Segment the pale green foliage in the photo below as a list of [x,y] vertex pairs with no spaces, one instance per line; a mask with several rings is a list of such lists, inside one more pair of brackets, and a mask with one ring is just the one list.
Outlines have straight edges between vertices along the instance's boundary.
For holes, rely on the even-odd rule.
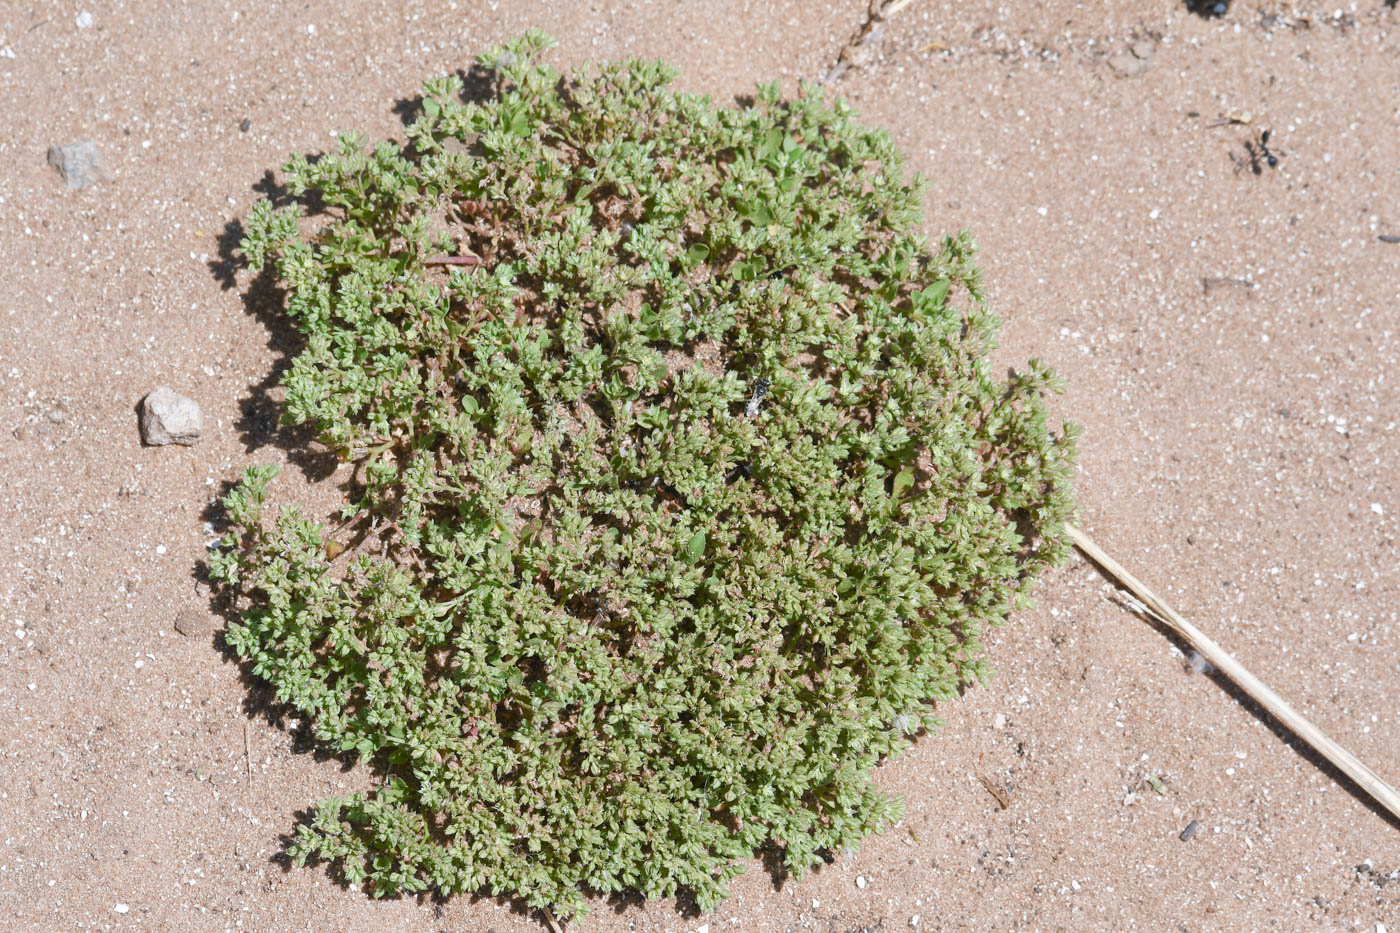
[[[770,845],[796,875],[899,817],[900,804],[871,786],[871,769],[935,725],[934,705],[983,677],[981,634],[1022,600],[1033,577],[1065,556],[1073,430],[1049,431],[1041,394],[1055,378],[1037,362],[1002,383],[986,362],[997,321],[985,310],[968,238],[947,238],[932,252],[919,232],[921,195],[886,133],[858,126],[847,106],[810,87],[788,102],[770,85],[742,110],[669,89],[669,65],[627,61],[564,77],[539,62],[547,40],[536,33],[482,58],[500,80],[496,100],[462,104],[456,77],[431,81],[407,151],[345,135],[337,152],[287,165],[293,193],[319,195],[329,219],[258,203],[243,247],[255,268],[271,260],[306,343],[285,378],[287,420],[315,423],[324,442],[358,464],[362,484],[335,535],[290,507],[262,514],[271,469],[253,469],[227,501],[234,526],[214,564],[245,607],[227,640],[332,747],[360,754],[385,776],[372,790],[322,802],[292,848],[295,858],[326,857],[375,893],[493,891],[573,917],[589,892],[693,893],[706,909],[721,899],[741,860]],[[477,267],[442,263],[441,255],[481,257]]]

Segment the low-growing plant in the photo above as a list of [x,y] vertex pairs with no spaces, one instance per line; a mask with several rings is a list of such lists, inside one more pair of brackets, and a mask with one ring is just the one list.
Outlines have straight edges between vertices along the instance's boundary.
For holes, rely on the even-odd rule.
[[748,858],[766,848],[796,875],[900,817],[900,802],[872,786],[872,769],[936,726],[935,705],[984,677],[981,634],[1021,603],[1038,572],[1066,556],[1073,426],[1051,431],[1042,395],[1056,380],[1040,363],[995,379],[988,358],[998,321],[986,310],[969,238],[951,236],[932,249],[919,232],[921,190],[886,133],[860,126],[847,105],[810,85],[787,101],[774,83],[737,109],[672,89],[669,64],[632,61],[561,74],[540,61],[549,40],[535,32],[480,57],[495,86],[489,101],[464,102],[458,76],[429,81],[406,147],[344,135],[336,152],[287,163],[290,190],[325,213],[256,204],[242,248],[255,270],[272,261],[305,344],[284,378],[286,421],[315,424],[321,440],[357,467],[340,525],[332,528],[291,505],[264,510],[274,467],[253,467],[225,501],[233,526],[212,564],[242,613],[227,629],[227,643],[336,749],[361,757],[382,775],[370,789],[321,802],[289,850],[297,861],[324,857],[374,893],[491,891],[575,917],[591,892],[669,896],[686,889],[708,910]]

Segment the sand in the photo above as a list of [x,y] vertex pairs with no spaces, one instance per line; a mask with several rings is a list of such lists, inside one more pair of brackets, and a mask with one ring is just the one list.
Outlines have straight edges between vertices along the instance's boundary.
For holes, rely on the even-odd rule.
[[[226,653],[196,569],[209,541],[210,498],[246,464],[288,462],[284,493],[325,507],[338,497],[326,461],[305,454],[305,435],[276,427],[276,377],[290,347],[285,326],[229,257],[236,224],[293,152],[326,149],[342,129],[402,138],[395,103],[488,44],[540,25],[560,39],[554,62],[637,55],[676,61],[685,86],[728,101],[760,80],[820,79],[867,17],[862,2],[554,4],[499,1],[454,3],[0,5],[0,543],[0,913],[17,929],[540,931],[540,919],[488,898],[372,900],[319,869],[287,868],[276,856],[299,814],[315,800],[366,780],[316,756],[295,722],[279,718]],[[1081,423],[1081,527],[1374,770],[1400,781],[1400,374],[1400,245],[1379,238],[1400,233],[1400,12],[1376,0],[1335,8],[1235,5],[1224,17],[1202,20],[1173,0],[1016,4],[914,0],[836,86],[871,122],[888,128],[929,183],[928,232],[971,230],[980,243],[990,303],[1005,319],[999,366],[1040,356],[1068,381],[1055,412]],[[671,902],[597,906],[579,928],[598,931],[1193,930],[1400,930],[1400,828],[1210,674],[1190,673],[1173,641],[1128,610],[1096,570],[1077,557],[1038,586],[1038,604],[989,639],[996,680],[943,710],[946,728],[879,772],[879,785],[907,797],[907,820],[800,882],[777,885],[755,862],[714,915],[693,916]],[[141,446],[135,406],[157,384],[197,399],[205,435],[195,448]],[[47,160],[48,148],[92,139],[109,177],[70,191]],[[1266,127],[1279,163],[1253,170],[1247,148]],[[1248,112],[1249,124],[1209,125]]]

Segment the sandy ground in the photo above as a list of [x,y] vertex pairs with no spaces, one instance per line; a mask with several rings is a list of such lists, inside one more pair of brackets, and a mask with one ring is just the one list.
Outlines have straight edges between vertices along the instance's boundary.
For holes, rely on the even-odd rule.
[[[205,552],[210,497],[245,464],[286,459],[302,438],[275,428],[275,371],[289,345],[275,319],[250,313],[241,294],[249,276],[225,261],[229,231],[288,153],[325,149],[338,129],[401,135],[395,102],[491,43],[538,24],[562,40],[554,61],[638,55],[677,61],[686,86],[727,100],[765,79],[821,78],[866,17],[857,0],[774,3],[99,3],[82,5],[0,2],[0,624],[0,912],[18,929],[539,931],[540,920],[488,899],[373,901],[316,870],[284,868],[274,857],[302,808],[363,778],[314,757],[288,724],[254,711],[193,570]],[[991,304],[1004,316],[1003,362],[1042,356],[1069,381],[1057,411],[1084,424],[1079,489],[1085,529],[1343,744],[1392,780],[1400,779],[1400,373],[1400,247],[1378,237],[1400,233],[1400,11],[1371,0],[1340,9],[1243,4],[1208,22],[1172,0],[1008,4],[979,0],[917,0],[892,20],[873,60],[838,83],[869,121],[887,127],[930,182],[929,232],[970,228],[981,243]],[[598,907],[582,926],[591,930],[826,931],[1140,929],[1400,930],[1400,828],[1211,676],[1189,673],[1171,640],[1123,608],[1097,572],[1077,558],[1039,587],[1039,604],[991,639],[995,682],[945,710],[947,728],[880,772],[881,785],[908,797],[906,822],[801,882],[777,885],[755,864],[714,916],[685,915],[672,903]],[[133,408],[158,383],[196,397],[208,423],[197,448],[142,448]],[[46,161],[47,147],[89,138],[101,147],[112,177],[70,193]],[[285,493],[331,502],[324,462],[295,456]],[[1252,172],[1244,144],[1264,127],[1280,163]],[[1211,121],[1247,110],[1253,123],[1210,128]],[[1009,798],[1003,810],[978,777],[979,770]]]

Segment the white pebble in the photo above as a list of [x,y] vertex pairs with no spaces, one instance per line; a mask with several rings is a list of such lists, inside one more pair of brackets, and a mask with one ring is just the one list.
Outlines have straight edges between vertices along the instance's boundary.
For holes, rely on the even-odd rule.
[[84,29],[91,27],[94,21],[91,13],[85,10],[77,14],[75,21],[77,28]]
[[122,903],[117,903],[112,910],[119,914],[124,914],[128,913],[130,909],[129,905]]
[[1005,715],[1001,713],[997,713],[994,718],[993,723],[994,728],[998,730],[1005,729],[1007,722]]
[[199,442],[203,428],[202,414],[197,402],[164,386],[157,386],[143,399],[140,406],[140,429],[143,442],[149,446],[160,446],[172,444],[192,446]]
[[1041,207],[1037,208],[1037,212],[1040,216],[1045,217],[1048,213],[1048,207]]
[[1372,503],[1370,506],[1371,511],[1379,516],[1384,516],[1384,507],[1379,503]]
[[164,555],[167,551],[166,546],[162,545],[158,545],[155,550],[158,555]]
[[867,883],[866,879],[862,876],[857,876],[856,881],[856,885],[859,889],[863,889],[866,887]]

